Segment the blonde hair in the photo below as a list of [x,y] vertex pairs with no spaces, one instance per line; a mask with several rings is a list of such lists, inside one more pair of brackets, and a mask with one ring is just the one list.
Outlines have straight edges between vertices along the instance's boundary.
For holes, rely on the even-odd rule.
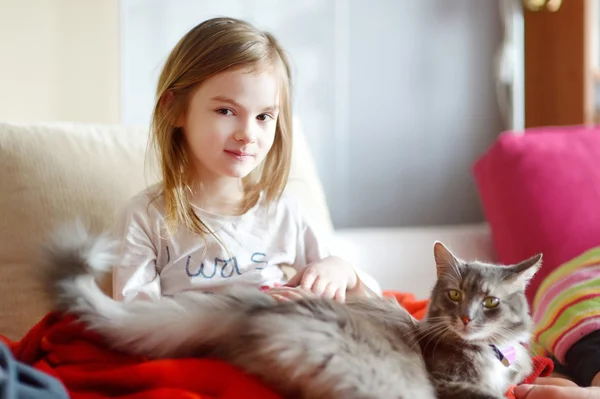
[[[191,95],[196,88],[212,76],[228,70],[248,68],[252,71],[279,70],[281,76],[279,113],[273,145],[262,164],[242,180],[245,194],[240,212],[244,213],[255,205],[263,191],[267,205],[279,199],[285,187],[289,173],[292,145],[291,77],[290,65],[284,52],[273,35],[258,30],[246,22],[231,18],[214,18],[201,23],[188,32],[176,45],[168,57],[159,78],[151,127],[151,142],[160,165],[163,182],[163,194],[166,206],[167,226],[172,233],[180,224],[203,237],[213,233],[194,211],[188,196],[191,191],[188,170],[189,163],[187,147],[181,129],[175,126],[181,115],[186,112]],[[168,105],[162,100],[170,91]]]

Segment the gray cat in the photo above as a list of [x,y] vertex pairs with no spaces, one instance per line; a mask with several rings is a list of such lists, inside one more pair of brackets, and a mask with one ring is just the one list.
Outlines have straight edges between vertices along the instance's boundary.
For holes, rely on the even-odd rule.
[[221,358],[258,377],[286,398],[343,398],[347,399],[418,398],[501,399],[509,386],[519,382],[532,371],[531,359],[522,344],[529,342],[531,323],[523,290],[541,264],[541,254],[513,266],[499,266],[477,262],[466,262],[457,258],[439,242],[433,246],[438,275],[426,318],[420,323],[395,301],[379,298],[349,298],[344,305],[331,300],[309,298],[280,304],[266,294],[246,288],[233,288],[226,293],[215,294],[187,292],[153,301],[118,302],[105,295],[96,284],[94,276],[109,270],[112,262],[110,242],[104,237],[91,237],[81,230],[58,233],[46,248],[44,268],[49,288],[57,308],[76,315],[115,349],[152,358],[206,356]]

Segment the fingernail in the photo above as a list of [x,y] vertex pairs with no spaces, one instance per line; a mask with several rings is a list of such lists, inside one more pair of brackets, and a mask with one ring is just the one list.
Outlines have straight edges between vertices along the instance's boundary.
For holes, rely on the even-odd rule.
[[514,392],[516,396],[520,397],[524,397],[524,395],[526,395],[532,390],[534,386],[529,384],[524,384],[516,387],[515,386]]

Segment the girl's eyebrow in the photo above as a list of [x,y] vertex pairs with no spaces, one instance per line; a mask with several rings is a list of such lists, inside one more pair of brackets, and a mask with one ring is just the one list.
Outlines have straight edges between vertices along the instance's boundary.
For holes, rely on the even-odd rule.
[[241,104],[230,98],[222,96],[216,96],[211,98],[211,101],[219,102],[223,102],[228,103],[234,106],[238,107],[243,108]]
[[277,112],[279,108],[275,105],[273,105],[271,106],[265,107],[263,110],[263,112]]
[[[232,105],[236,107],[244,109],[244,108],[241,104],[234,100],[230,98],[222,96],[215,96],[210,99],[211,101],[218,102],[227,103]],[[278,110],[279,109],[277,105],[271,105],[271,106],[264,107],[263,112],[274,112]]]

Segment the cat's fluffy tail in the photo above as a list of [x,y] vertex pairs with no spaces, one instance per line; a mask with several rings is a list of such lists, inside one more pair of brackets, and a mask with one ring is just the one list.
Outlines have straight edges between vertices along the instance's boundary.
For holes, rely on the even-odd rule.
[[114,243],[105,236],[92,236],[79,224],[58,230],[43,248],[43,266],[46,278],[45,283],[57,309],[74,314],[90,328],[104,337],[109,345],[116,349],[157,358],[166,357],[188,356],[194,352],[218,346],[237,329],[244,313],[253,307],[266,306],[275,302],[271,297],[253,290],[239,289],[228,294],[207,294],[195,292],[183,293],[173,297],[164,297],[159,300],[136,300],[129,302],[116,301],[104,294],[96,283],[95,277],[110,270],[114,260]]

